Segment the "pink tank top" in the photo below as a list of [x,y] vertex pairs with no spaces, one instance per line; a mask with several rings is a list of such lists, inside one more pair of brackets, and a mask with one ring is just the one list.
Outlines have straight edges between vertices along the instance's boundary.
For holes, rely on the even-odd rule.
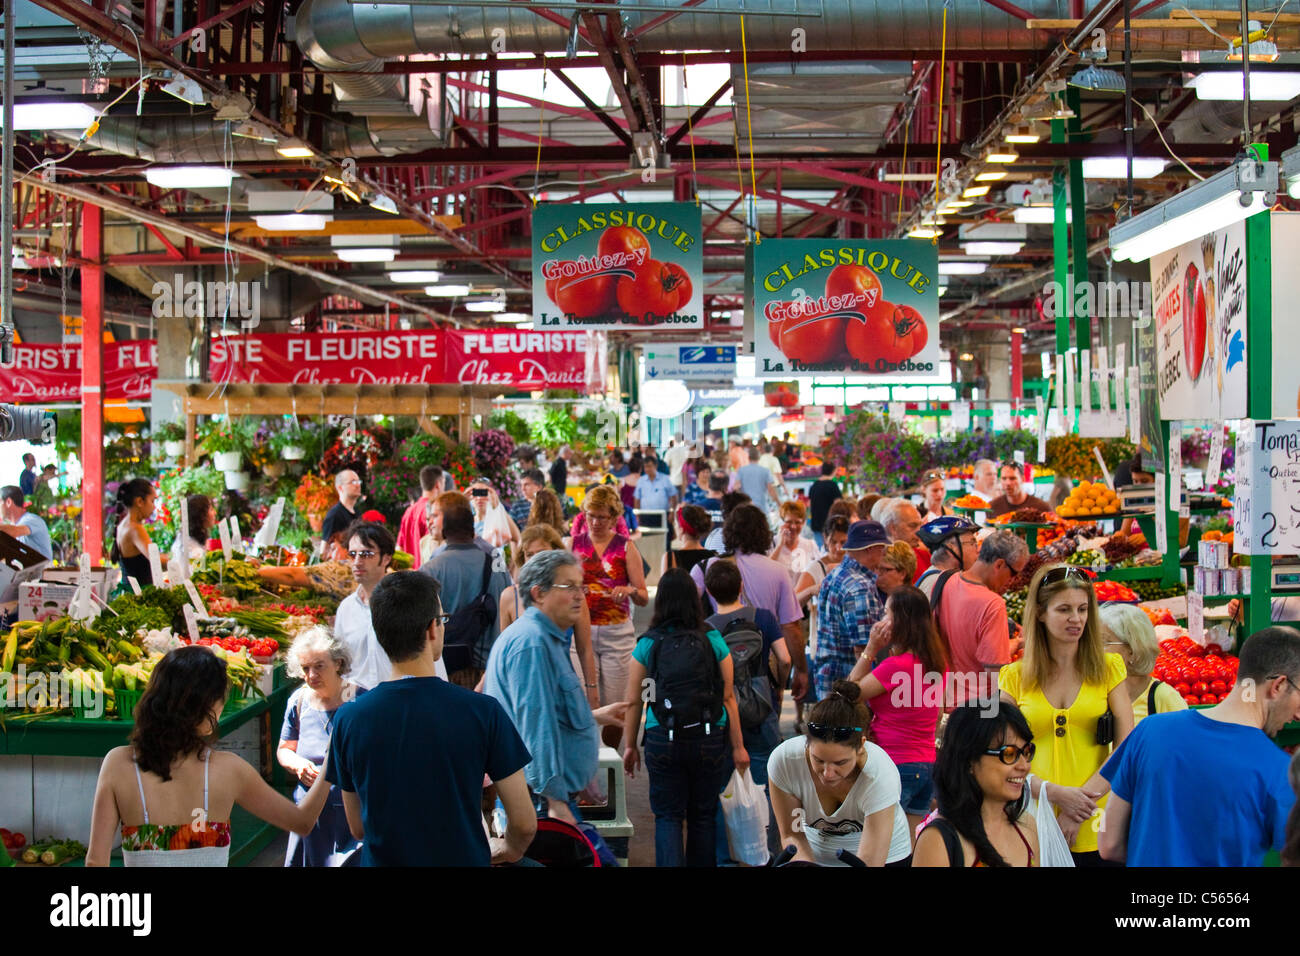
[[620,533],[614,536],[602,555],[597,556],[589,534],[584,532],[573,537],[571,551],[581,559],[586,597],[593,627],[621,624],[630,618],[630,600],[614,598],[611,593],[614,588],[628,586],[627,557],[628,538]]

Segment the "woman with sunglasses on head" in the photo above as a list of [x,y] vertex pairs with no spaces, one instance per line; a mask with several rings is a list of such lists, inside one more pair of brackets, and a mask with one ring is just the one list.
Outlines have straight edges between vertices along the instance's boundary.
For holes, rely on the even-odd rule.
[[[651,628],[636,644],[625,687],[627,706],[621,747],[626,772],[631,776],[642,762],[637,746],[644,703],[648,701],[644,742],[651,808],[655,816],[656,866],[715,866],[718,796],[730,771],[728,751],[735,768],[744,774],[751,762],[744,745],[733,684],[734,668],[726,640],[706,623],[701,598],[690,575],[680,568],[670,569],[658,582]],[[682,824],[686,825],[685,847],[683,851]]]
[[783,846],[796,846],[795,860],[833,866],[842,864],[836,857],[837,850],[848,850],[869,866],[910,866],[911,848],[904,811],[900,804],[901,789],[899,771],[885,751],[866,737],[872,720],[871,711],[860,701],[861,687],[850,680],[835,681],[830,696],[815,704],[808,716],[806,735],[785,741],[772,752],[767,763],[770,795]]
[[[531,525],[522,530],[520,547],[515,551],[513,574],[515,582],[501,593],[498,610],[501,632],[522,616],[524,609],[517,584],[520,569],[535,555],[550,550],[566,550],[559,534],[550,525]],[[597,672],[591,641],[591,624],[589,611],[584,600],[579,618],[573,629],[573,639],[570,650],[575,672],[582,675],[588,702],[594,710],[598,707]]]
[[1033,761],[1035,798],[1044,795],[1057,808],[1060,825],[1078,865],[1105,865],[1098,853],[1099,818],[1110,786],[1099,772],[1114,747],[1117,751],[1134,725],[1133,707],[1125,685],[1127,670],[1120,655],[1105,653],[1097,604],[1091,578],[1082,569],[1063,565],[1041,567],[1030,583],[1023,618],[1024,658],[1000,669],[999,686],[1003,700],[1019,706],[1040,744]]
[[1004,702],[973,700],[951,711],[933,770],[938,809],[916,841],[913,867],[994,867],[1037,866],[1038,836],[1034,817],[1025,814],[1024,791],[1035,751],[1031,729],[1019,709]]
[[583,525],[579,531],[576,523],[571,549],[581,560],[587,605],[590,613],[592,646],[598,669],[599,701],[602,707],[621,699],[626,685],[629,662],[636,640],[629,601],[643,607],[649,603],[642,558],[634,543],[625,535],[616,532],[618,520],[623,516],[623,505],[617,493],[610,486],[597,486],[587,493],[583,502]]
[[931,471],[923,475],[919,484],[919,489],[923,497],[922,508],[922,521],[926,522],[939,517],[951,516],[955,513],[944,504],[946,492],[942,471]]
[[666,550],[661,560],[660,576],[675,567],[689,572],[698,564],[715,556],[716,552],[703,546],[701,542],[708,534],[712,527],[712,518],[704,508],[693,504],[678,506],[675,517],[679,533],[678,543]]
[[[926,595],[914,586],[904,585],[891,592],[886,602],[885,617],[873,627],[870,641],[848,678],[860,685],[873,714],[873,736],[898,767],[903,792],[900,801],[908,820],[910,835],[930,810],[936,729],[944,709],[948,672],[947,648],[939,633]],[[883,650],[889,654],[877,667],[872,664]]]

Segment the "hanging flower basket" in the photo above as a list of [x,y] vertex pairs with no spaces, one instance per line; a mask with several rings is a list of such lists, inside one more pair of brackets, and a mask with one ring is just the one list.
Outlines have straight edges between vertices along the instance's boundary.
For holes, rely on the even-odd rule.
[[299,461],[306,457],[306,450],[300,446],[294,445],[287,445],[281,451],[281,455],[284,460],[289,461]]
[[[227,472],[239,471],[242,461],[242,454],[236,450],[229,452],[218,452],[213,455],[215,469]],[[227,487],[231,487],[228,483]]]
[[164,441],[163,446],[165,455],[169,458],[179,458],[184,454],[184,441]]
[[263,465],[262,470],[265,475],[273,479],[277,479],[285,473],[287,466],[284,461],[272,461]]
[[225,486],[227,490],[236,491],[243,491],[247,489],[249,485],[249,477],[245,472],[234,470],[228,470],[224,472]]

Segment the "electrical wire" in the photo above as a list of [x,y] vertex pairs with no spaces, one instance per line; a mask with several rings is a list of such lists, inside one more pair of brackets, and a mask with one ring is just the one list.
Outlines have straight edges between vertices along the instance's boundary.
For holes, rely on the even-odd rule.
[[1134,97],[1129,98],[1140,108],[1152,123],[1159,137],[1169,154],[1173,158],[1197,180],[1204,180],[1205,177],[1196,172],[1180,157],[1173,151],[1160,127],[1159,123],[1148,108]]
[[1232,47],[1232,41],[1227,37],[1220,33],[1199,17],[1188,8],[1180,6],[1174,9],[1181,10],[1198,23],[1206,30],[1226,43]]
[[56,166],[68,160],[84,146],[89,137],[97,131],[100,121],[109,110],[135,89],[142,86],[144,81],[151,78],[157,78],[156,74],[151,73],[143,75],[97,113],[94,119],[85,129],[72,149],[65,155],[56,159],[48,159],[41,162],[27,171],[23,178],[44,168]]

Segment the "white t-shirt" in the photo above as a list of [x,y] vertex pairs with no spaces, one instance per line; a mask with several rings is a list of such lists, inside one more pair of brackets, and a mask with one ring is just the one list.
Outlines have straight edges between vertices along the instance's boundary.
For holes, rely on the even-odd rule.
[[779,460],[773,454],[765,453],[759,458],[757,463],[768,469],[772,473],[774,481],[780,481],[782,477],[782,471]]
[[771,783],[797,799],[804,810],[804,831],[817,862],[822,865],[843,865],[834,855],[841,848],[857,854],[865,820],[869,816],[892,805],[894,809],[894,826],[886,862],[896,862],[906,858],[912,853],[905,814],[900,804],[901,782],[897,767],[882,748],[870,742],[865,743],[867,758],[862,771],[843,803],[833,814],[827,814],[822,807],[806,757],[807,738],[802,736],[784,741],[770,754],[767,773]]
[[675,485],[682,484],[684,463],[690,458],[690,448],[686,443],[681,444],[675,444],[664,452],[663,457],[670,470],[670,481]]
[[[335,615],[334,635],[348,648],[352,661],[348,679],[366,690],[374,689],[378,684],[391,678],[392,666],[388,656],[380,645],[374,632],[368,603],[362,603],[357,590],[341,601]],[[444,662],[440,659],[435,664],[436,674],[444,680],[448,679]]]

